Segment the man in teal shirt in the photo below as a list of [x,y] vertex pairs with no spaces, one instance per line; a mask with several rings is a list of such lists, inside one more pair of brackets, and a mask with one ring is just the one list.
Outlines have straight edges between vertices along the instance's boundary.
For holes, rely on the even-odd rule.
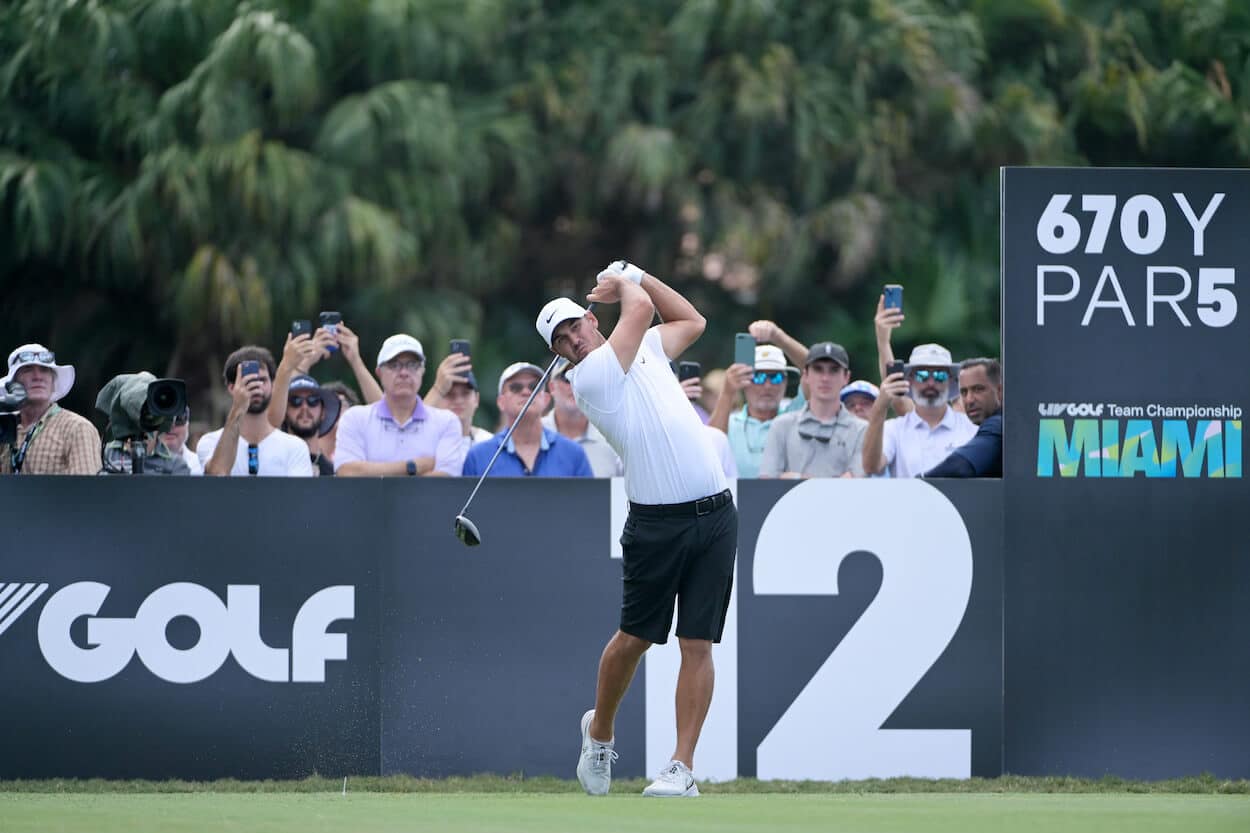
[[[779,414],[802,408],[805,402],[801,390],[786,406],[782,405],[789,382],[800,375],[796,367],[786,365],[786,356],[779,347],[768,343],[756,346],[754,367],[741,364],[731,365],[726,371],[724,387],[708,424],[726,432],[738,469],[738,478],[757,478],[768,432],[773,421]],[[741,389],[747,403],[738,409],[738,393]],[[771,322],[757,322],[751,326],[754,335],[757,325]]]

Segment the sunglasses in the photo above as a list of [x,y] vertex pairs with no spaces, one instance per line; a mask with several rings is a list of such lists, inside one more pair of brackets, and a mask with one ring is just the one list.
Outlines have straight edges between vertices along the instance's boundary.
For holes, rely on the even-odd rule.
[[55,354],[51,351],[45,350],[43,351],[25,351],[18,353],[10,363],[11,368],[15,364],[36,362],[47,363],[55,363]]
[[174,418],[174,424],[179,426],[186,425],[189,420],[189,414],[182,414]]
[[392,359],[382,365],[393,371],[406,370],[414,372],[423,366],[422,361],[412,360],[405,360],[403,361]]
[[309,395],[307,396],[292,396],[288,398],[289,407],[296,408],[300,407],[306,403],[311,409],[322,405],[322,398],[318,395]]
[[946,382],[949,378],[949,372],[944,370],[936,370],[932,371],[923,369],[915,371],[913,375],[916,381],[924,383],[931,377],[937,382]]
[[786,373],[783,371],[770,372],[762,371],[756,371],[753,376],[753,383],[757,385],[765,384],[767,382],[774,384],[783,384],[786,380]]
[[514,394],[518,394],[530,392],[534,390],[536,386],[536,383],[528,382],[509,382],[506,386],[507,390]]

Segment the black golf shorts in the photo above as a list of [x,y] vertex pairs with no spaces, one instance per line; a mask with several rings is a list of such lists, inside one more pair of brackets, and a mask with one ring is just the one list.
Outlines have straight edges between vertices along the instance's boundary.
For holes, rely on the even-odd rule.
[[632,503],[621,539],[623,554],[623,595],[620,630],[657,645],[667,642],[677,601],[677,637],[720,641],[731,592],[738,533],[738,515],[728,489],[720,494],[682,504],[644,505]]

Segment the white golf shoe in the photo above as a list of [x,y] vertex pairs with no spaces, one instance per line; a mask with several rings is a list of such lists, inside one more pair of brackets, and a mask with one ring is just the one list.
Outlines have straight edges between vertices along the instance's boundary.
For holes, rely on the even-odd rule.
[[685,764],[679,761],[671,761],[661,772],[649,786],[644,789],[643,795],[649,797],[697,797],[699,793],[696,782],[692,773]]
[[589,734],[589,727],[595,711],[591,709],[584,714],[581,721],[581,730],[582,746],[577,768],[578,779],[588,795],[605,795],[609,792],[611,781],[611,765],[619,756],[614,750],[614,740],[605,743],[592,739]]

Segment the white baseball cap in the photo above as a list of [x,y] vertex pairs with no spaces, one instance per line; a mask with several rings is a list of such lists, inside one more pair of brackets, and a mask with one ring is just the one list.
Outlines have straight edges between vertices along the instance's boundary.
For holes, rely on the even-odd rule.
[[415,353],[423,363],[425,359],[423,347],[417,339],[409,335],[400,333],[392,335],[385,340],[378,354],[376,366],[379,367],[396,356],[406,352]]
[[498,388],[498,393],[501,394],[507,381],[521,372],[526,371],[533,371],[540,380],[544,373],[543,369],[533,364],[525,362],[517,362],[510,365],[504,370],[499,379]]
[[548,347],[551,347],[553,331],[564,321],[585,316],[588,310],[570,299],[561,297],[551,300],[541,310],[536,320],[535,325],[538,332],[544,339]]
[[907,362],[909,367],[945,367],[949,368],[954,367],[950,351],[941,345],[934,343],[917,345],[912,351]]
[[73,365],[56,365],[54,353],[39,343],[23,344],[11,352],[8,358],[8,374],[0,382],[0,387],[12,381],[17,372],[24,367],[33,365],[45,367],[54,371],[55,379],[50,399],[51,402],[56,402],[65,396],[73,386],[76,374]]
[[787,365],[783,351],[775,345],[758,345],[755,349],[754,370],[782,371],[799,375],[799,369]]

